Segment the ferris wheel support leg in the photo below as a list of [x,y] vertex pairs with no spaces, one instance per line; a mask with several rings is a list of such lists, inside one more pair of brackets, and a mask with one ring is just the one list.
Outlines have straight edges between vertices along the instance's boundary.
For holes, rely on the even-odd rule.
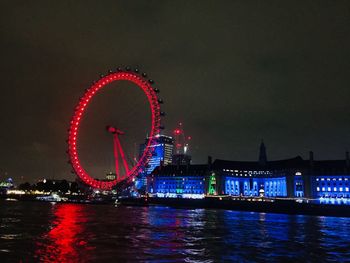
[[115,162],[116,174],[116,178],[118,182],[119,180],[119,164],[118,147],[118,142],[117,144],[118,140],[117,135],[114,135],[113,141],[114,143],[114,152]]
[[127,175],[129,174],[129,170],[128,165],[126,161],[124,152],[122,148],[119,140],[118,135],[116,135],[116,142],[121,156],[125,169],[125,174]]

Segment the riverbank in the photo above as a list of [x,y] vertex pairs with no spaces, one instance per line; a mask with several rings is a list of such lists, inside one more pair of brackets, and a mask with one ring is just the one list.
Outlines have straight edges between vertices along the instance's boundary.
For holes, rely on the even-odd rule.
[[2,199],[10,201],[24,201],[45,202],[66,203],[87,204],[114,204],[116,200],[111,197],[107,197],[93,198],[86,196],[71,196],[57,197],[53,195],[38,195],[24,194],[20,195],[16,194],[8,194],[6,195],[0,195],[0,199]]
[[221,209],[239,211],[244,211],[268,213],[323,216],[350,217],[350,205],[340,205],[322,204],[303,202],[298,202],[294,199],[238,198],[216,197],[206,197],[202,199],[170,198],[146,197],[148,198],[121,198],[116,202],[111,198],[101,198],[89,199],[81,197],[79,198],[71,198],[59,200],[43,199],[39,199],[35,196],[31,195],[1,195],[0,199],[6,199],[10,201],[24,201],[47,202],[65,203],[88,204],[102,204],[111,205],[113,204],[127,206],[156,206],[154,205],[166,206],[176,208],[193,209],[197,208],[214,209]]
[[139,206],[160,205],[178,208],[187,208],[191,209],[196,208],[219,209],[242,211],[289,214],[325,216],[350,217],[350,205],[338,205],[320,204],[301,202],[297,202],[294,200],[288,200],[278,199],[280,200],[258,199],[233,199],[214,197],[208,197],[201,199],[168,198],[147,197],[149,198],[128,198],[120,199],[119,202],[122,205]]

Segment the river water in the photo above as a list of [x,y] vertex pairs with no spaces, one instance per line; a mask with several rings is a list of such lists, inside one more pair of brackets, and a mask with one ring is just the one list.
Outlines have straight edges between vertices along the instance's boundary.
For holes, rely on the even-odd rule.
[[199,209],[176,209],[158,206],[150,207],[116,207],[109,205],[58,204],[38,202],[19,202],[0,200],[0,262],[294,262],[298,261],[307,262],[350,262],[350,218],[306,216]]

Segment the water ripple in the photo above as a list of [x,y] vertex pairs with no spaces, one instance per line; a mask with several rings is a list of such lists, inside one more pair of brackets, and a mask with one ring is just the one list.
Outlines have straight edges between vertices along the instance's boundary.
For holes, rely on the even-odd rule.
[[23,261],[56,262],[101,262],[105,261],[120,262],[250,262],[330,261],[343,262],[350,258],[350,218],[343,218],[300,216],[198,209],[187,210],[162,207],[123,207],[65,204],[6,202],[0,201],[0,210],[4,216],[1,218],[0,237],[0,257],[13,262]]

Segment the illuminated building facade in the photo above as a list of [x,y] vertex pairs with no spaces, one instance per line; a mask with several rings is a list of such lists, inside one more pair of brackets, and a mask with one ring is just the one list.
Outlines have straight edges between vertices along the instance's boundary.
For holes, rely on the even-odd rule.
[[111,172],[110,172],[106,174],[106,180],[108,181],[112,181],[116,179],[116,174]]
[[[172,157],[174,144],[174,140],[172,137],[163,135],[156,135],[156,143],[150,147],[155,147],[152,153],[152,157],[150,158],[146,167],[144,167],[143,171],[138,177],[136,181],[136,187],[139,189],[146,186],[146,178],[156,167],[161,165],[164,166],[168,165],[172,163]],[[144,153],[144,149],[148,142],[150,138],[146,138],[145,144],[140,144],[140,154]]]
[[350,179],[348,176],[342,175],[327,175],[323,176],[317,176],[313,178],[314,190],[314,194],[316,197],[323,198],[350,198],[350,191],[349,193],[350,186],[349,181],[350,183]]
[[[174,142],[173,138],[168,136],[162,135],[157,135],[156,138],[156,144],[155,144],[150,147],[154,147],[154,149],[151,157],[148,162],[148,166],[145,169],[147,175],[149,175],[156,167],[161,165],[161,162],[163,165],[167,165],[172,163],[172,156],[173,152]],[[149,138],[146,139],[146,143],[142,146],[140,146],[144,148]]]
[[312,193],[312,197],[319,199],[322,203],[341,204],[341,203],[350,204],[350,163],[349,154],[350,153],[346,152],[346,160],[317,161],[312,161],[312,168],[313,176],[311,177]]
[[148,192],[154,194],[159,197],[188,198],[203,198],[206,192],[206,181],[207,165],[167,165],[154,170],[153,172],[147,179]]
[[161,166],[155,169],[148,178],[147,185],[147,190],[151,194],[162,197],[202,198],[205,196],[230,196],[253,197],[284,198],[305,198],[309,200],[317,200],[324,203],[339,204],[350,204],[350,166],[349,155],[347,152],[345,160],[323,161],[315,161],[311,151],[309,160],[304,160],[299,156],[289,159],[274,161],[268,161],[266,157],[265,146],[260,148],[259,160],[255,162],[216,160],[212,163],[210,158],[208,158],[208,163],[203,165],[175,165]]
[[[295,174],[299,175],[299,168],[293,168],[297,167],[299,162],[303,161],[300,157],[278,161],[264,162],[262,165],[260,161],[256,162],[245,162],[237,161],[215,160],[213,164],[208,163],[207,177],[209,182],[206,194],[211,195],[249,196],[280,197],[296,197],[295,185],[299,184],[299,177]],[[298,185],[298,193],[300,197],[304,196],[303,183],[300,188]]]

